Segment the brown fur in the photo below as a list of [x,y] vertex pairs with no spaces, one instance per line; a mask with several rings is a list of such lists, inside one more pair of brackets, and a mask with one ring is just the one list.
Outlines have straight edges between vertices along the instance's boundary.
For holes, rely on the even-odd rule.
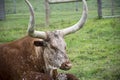
[[[1,44],[0,47],[0,80],[16,80],[21,79],[21,77],[25,74],[30,71],[40,72],[44,72],[44,67],[45,69],[44,65],[45,67],[43,56],[42,58],[42,54],[37,55],[40,57],[38,59],[37,56],[35,52],[35,48],[33,44],[33,41],[37,39],[33,38],[27,36],[23,38],[16,41],[4,44]],[[42,47],[40,51],[42,52],[43,51]]]
[[43,73],[35,72],[30,72],[26,74],[22,79],[23,80],[53,80],[51,79],[53,78],[48,75]]

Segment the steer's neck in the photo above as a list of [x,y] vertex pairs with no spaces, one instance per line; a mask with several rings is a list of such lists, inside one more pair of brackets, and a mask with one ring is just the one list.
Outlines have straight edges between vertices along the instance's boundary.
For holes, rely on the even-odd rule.
[[44,48],[40,47],[35,47],[35,50],[37,62],[37,67],[39,68],[40,72],[46,73],[44,72],[46,72],[46,68],[45,63],[43,56],[44,52]]
[[45,73],[49,75],[55,80],[56,80],[58,74],[57,69],[48,69],[44,70],[47,71]]
[[53,69],[55,70],[52,70],[52,76],[54,80],[56,80],[56,78],[58,74],[57,69]]

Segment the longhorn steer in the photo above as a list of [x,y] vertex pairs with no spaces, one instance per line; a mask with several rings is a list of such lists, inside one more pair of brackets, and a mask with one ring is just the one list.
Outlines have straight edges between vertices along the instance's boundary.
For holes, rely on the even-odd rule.
[[83,0],[83,11],[81,19],[74,25],[72,26],[61,30],[49,31],[43,32],[45,31],[38,31],[34,30],[34,12],[32,6],[28,0],[25,0],[29,7],[30,13],[30,22],[28,28],[28,35],[18,40],[0,45],[0,80],[20,80],[26,75],[32,71],[35,73],[40,73],[38,72],[44,73],[51,76],[54,75],[53,72],[53,70],[55,70],[59,68],[63,70],[68,70],[70,69],[72,65],[69,60],[66,53],[66,44],[64,40],[64,36],[75,32],[81,28],[83,28],[82,27],[86,21],[87,17],[87,5],[85,0]]

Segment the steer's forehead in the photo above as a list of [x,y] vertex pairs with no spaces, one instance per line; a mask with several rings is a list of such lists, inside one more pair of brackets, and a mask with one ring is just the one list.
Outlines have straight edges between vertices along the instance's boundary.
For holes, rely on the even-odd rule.
[[47,32],[48,38],[52,39],[53,38],[57,38],[62,37],[61,32],[57,30],[55,31],[49,31]]
[[56,30],[58,31],[47,32],[48,36],[48,40],[49,39],[52,41],[56,40],[57,41],[63,40],[63,36],[60,31]]
[[62,48],[60,49],[65,48],[63,47],[67,45],[66,44],[64,40],[63,36],[59,30],[57,30],[55,31],[47,32],[48,36],[48,40],[51,42],[49,43],[53,45],[54,46]]
[[58,43],[63,42],[64,42],[64,39],[60,31],[53,31],[51,32],[47,32],[48,38],[46,38],[52,42],[50,43],[55,43],[58,42],[56,43],[60,42]]

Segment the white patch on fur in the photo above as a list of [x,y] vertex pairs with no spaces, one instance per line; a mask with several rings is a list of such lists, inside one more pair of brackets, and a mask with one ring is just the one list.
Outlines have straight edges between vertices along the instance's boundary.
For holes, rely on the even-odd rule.
[[67,80],[67,75],[63,73],[59,73],[61,74],[58,74],[57,79],[58,80]]
[[38,59],[39,56],[39,52],[40,48],[39,47],[35,47],[35,52]]

